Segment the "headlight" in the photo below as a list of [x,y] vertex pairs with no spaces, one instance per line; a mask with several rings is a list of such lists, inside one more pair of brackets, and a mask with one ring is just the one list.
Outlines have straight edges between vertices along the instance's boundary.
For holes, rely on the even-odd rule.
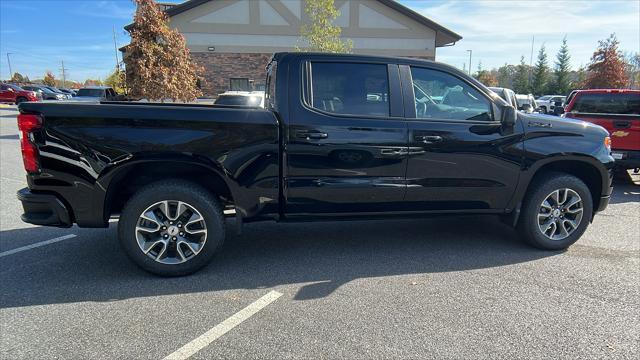
[[604,143],[605,149],[606,147],[608,151],[611,151],[611,141],[610,136],[609,138],[608,136],[604,138]]

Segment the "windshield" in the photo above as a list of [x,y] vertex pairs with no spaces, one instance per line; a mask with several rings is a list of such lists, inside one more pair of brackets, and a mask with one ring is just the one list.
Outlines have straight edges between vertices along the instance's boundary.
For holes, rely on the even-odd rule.
[[34,88],[30,88],[30,90],[37,91],[41,91],[47,94],[51,94],[55,93],[47,88],[41,87],[32,87]]
[[222,105],[226,105],[249,106],[259,106],[262,100],[261,96],[253,95],[248,96],[242,95],[221,95],[216,99],[215,104]]
[[542,100],[543,101],[548,100],[552,97],[550,96],[543,96],[539,98],[538,99],[538,100]]
[[77,96],[80,97],[101,97],[103,96],[104,90],[100,89],[80,89],[78,92]]
[[22,91],[24,90],[20,87],[16,85],[10,84],[6,84],[6,86],[14,90],[15,91]]
[[637,93],[583,93],[576,97],[574,106],[571,111],[586,113],[619,114],[632,115],[640,115],[640,95]]

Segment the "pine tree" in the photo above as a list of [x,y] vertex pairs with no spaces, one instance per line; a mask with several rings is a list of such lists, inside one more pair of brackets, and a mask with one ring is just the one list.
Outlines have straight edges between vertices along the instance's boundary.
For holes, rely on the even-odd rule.
[[351,40],[344,41],[340,38],[342,29],[332,22],[341,14],[335,7],[334,0],[314,0],[312,1],[306,1],[305,12],[310,20],[310,24],[303,24],[300,30],[301,35],[308,44],[308,48],[298,50],[334,53],[350,53],[352,49],[353,45]]
[[507,88],[513,89],[514,85],[514,80],[516,72],[518,67],[515,65],[505,64],[506,65],[501,66],[497,71],[498,86],[502,87]]
[[555,79],[553,89],[556,94],[566,95],[570,91],[572,86],[570,76],[570,58],[567,42],[566,35],[563,39],[562,44],[558,53],[556,57],[555,68]]
[[534,68],[533,73],[532,90],[534,95],[538,96],[543,95],[546,90],[548,80],[549,70],[547,62],[547,56],[544,44],[542,45],[539,51],[536,64]]
[[516,93],[521,94],[529,94],[530,90],[528,83],[528,68],[525,62],[524,56],[521,56],[520,64],[518,65],[516,70],[515,75],[513,82],[513,89]]
[[134,0],[137,6],[132,29],[130,30],[131,42],[126,49],[126,82],[131,96],[163,101],[167,98],[186,102],[192,101],[202,94],[196,85],[199,74],[203,69],[192,61],[184,36],[174,29],[169,28],[167,15],[159,8],[154,0]]
[[588,73],[585,83],[585,88],[622,88],[626,87],[628,80],[625,70],[625,64],[622,53],[618,49],[619,43],[614,33],[608,39],[599,41],[599,45],[592,57],[587,69]]

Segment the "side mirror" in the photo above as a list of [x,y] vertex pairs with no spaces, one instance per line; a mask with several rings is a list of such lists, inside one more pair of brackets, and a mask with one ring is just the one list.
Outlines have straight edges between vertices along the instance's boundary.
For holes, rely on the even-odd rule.
[[525,112],[526,113],[531,113],[533,112],[533,108],[531,104],[526,103],[521,106],[521,110]]
[[517,113],[514,107],[507,105],[502,108],[501,115],[501,122],[504,126],[511,127],[515,125],[517,117]]

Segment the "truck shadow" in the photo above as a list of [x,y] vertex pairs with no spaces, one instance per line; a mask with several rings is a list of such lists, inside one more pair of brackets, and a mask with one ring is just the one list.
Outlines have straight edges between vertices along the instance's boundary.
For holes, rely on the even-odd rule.
[[[536,250],[520,242],[513,230],[492,217],[475,216],[468,217],[373,221],[283,224],[265,223],[248,224],[240,236],[233,234],[233,224],[229,225],[227,242],[211,264],[197,273],[185,278],[163,278],[148,274],[131,263],[121,251],[116,240],[117,227],[114,223],[109,230],[91,229],[72,229],[79,235],[76,239],[2,258],[0,307],[5,308],[47,304],[92,301],[101,302],[143,297],[200,292],[215,292],[233,289],[254,289],[276,287],[281,285],[300,284],[294,300],[316,299],[328,296],[342,285],[357,279],[412,274],[424,274],[481,269],[509,265],[531,261],[561,253]],[[36,236],[38,228],[4,231],[3,236]],[[16,234],[21,232],[34,234]]]
[[640,202],[640,175],[629,172],[618,172],[614,178],[613,184],[614,188],[610,202],[610,204],[616,204],[634,202]]

